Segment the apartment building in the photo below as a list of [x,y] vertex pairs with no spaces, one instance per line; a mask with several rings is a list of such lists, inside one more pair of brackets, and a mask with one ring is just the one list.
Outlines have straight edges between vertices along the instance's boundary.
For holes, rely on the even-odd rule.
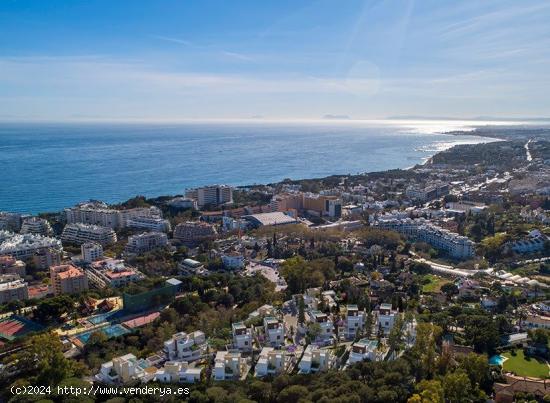
[[32,258],[33,263],[36,268],[40,270],[47,270],[52,266],[56,266],[61,264],[61,259],[62,255],[60,250],[55,248],[46,248],[40,250],[36,252]]
[[225,185],[212,185],[210,186],[201,187],[193,189],[186,190],[186,197],[197,201],[197,204],[200,209],[206,206],[217,206],[233,202],[232,187]]
[[418,219],[395,219],[393,218],[387,219],[383,217],[374,224],[380,228],[397,231],[411,238],[428,243],[435,248],[443,251],[453,258],[462,259],[467,259],[475,256],[475,243],[465,237],[439,227],[422,218]]
[[325,371],[331,368],[334,364],[335,358],[331,351],[327,349],[320,349],[319,347],[309,344],[305,350],[301,360],[298,365],[299,370],[298,374],[307,374]]
[[255,377],[264,377],[270,375],[276,375],[281,373],[285,371],[285,350],[276,350],[272,347],[263,347],[260,353],[258,361],[256,362],[255,371]]
[[167,202],[168,206],[178,209],[197,209],[198,207],[197,201],[191,198],[185,197],[176,197]]
[[146,277],[136,269],[125,264],[124,260],[119,259],[107,258],[90,263],[89,267],[85,271],[90,284],[98,288],[112,287],[116,288],[125,286],[133,282],[137,282],[142,280]]
[[358,334],[362,334],[364,330],[365,323],[366,317],[365,312],[358,309],[357,305],[347,305],[346,311],[345,328],[345,338],[348,340],[353,340]]
[[205,334],[201,331],[194,331],[196,332],[188,333],[182,332],[174,334],[171,339],[164,342],[164,350],[169,360],[173,361],[177,360],[190,362],[198,360],[206,351],[206,341]]
[[147,232],[139,234],[130,236],[128,239],[128,243],[126,247],[126,251],[130,253],[140,254],[145,253],[151,251],[155,249],[164,247],[168,245],[168,238],[166,234],[162,232]]
[[83,271],[70,264],[54,266],[50,267],[50,274],[51,284],[55,295],[66,294],[76,294],[84,291],[88,289],[88,279]]
[[126,227],[130,228],[148,230],[148,231],[167,232],[171,231],[171,226],[169,221],[161,218],[153,217],[136,217],[126,220]]
[[232,323],[233,346],[240,351],[252,351],[253,343],[253,335],[252,328],[248,328],[243,322]]
[[439,184],[435,184],[424,187],[416,186],[411,186],[407,188],[405,193],[408,198],[412,200],[416,200],[422,202],[426,202],[444,196],[448,194],[450,189],[449,185],[445,183],[441,183]]
[[263,321],[265,337],[265,344],[274,347],[279,347],[285,345],[285,329],[284,322],[274,317],[264,317]]
[[0,275],[9,274],[15,274],[21,276],[19,277],[24,277],[26,274],[26,265],[23,261],[15,259],[11,256],[6,255],[2,255],[0,258]]
[[51,235],[53,232],[51,226],[48,221],[42,218],[36,217],[28,217],[23,220],[21,227],[20,233],[23,234],[29,233],[47,236]]
[[4,233],[0,235],[0,255],[10,255],[17,259],[25,261],[32,259],[35,254],[41,251],[52,248],[61,252],[62,248],[61,241],[55,238],[45,237],[40,235],[30,234],[22,234]]
[[110,208],[104,203],[99,201],[88,201],[77,205],[74,207],[65,209],[64,212],[67,223],[72,224],[78,223],[108,227],[112,229],[118,229],[127,227],[130,220],[140,217],[163,218],[159,209],[155,207],[144,207],[122,210],[118,210]]
[[238,380],[244,377],[248,371],[248,366],[245,358],[242,357],[240,351],[218,351],[215,357],[213,374],[213,378],[220,381],[227,380]]
[[28,288],[28,284],[16,274],[4,274],[0,276],[0,304],[4,304],[13,301],[23,301],[29,298]]
[[82,259],[85,263],[91,263],[95,261],[103,258],[103,248],[101,244],[94,242],[86,242],[81,245],[81,249]]
[[61,236],[62,241],[65,242],[80,245],[89,242],[96,242],[103,246],[106,246],[117,242],[117,238],[116,233],[112,228],[108,227],[86,224],[77,223],[75,224],[67,224],[65,227]]
[[177,240],[185,244],[194,244],[202,242],[208,240],[212,240],[216,238],[217,234],[215,228],[211,225],[207,223],[198,221],[190,221],[182,223],[175,226],[173,237]]

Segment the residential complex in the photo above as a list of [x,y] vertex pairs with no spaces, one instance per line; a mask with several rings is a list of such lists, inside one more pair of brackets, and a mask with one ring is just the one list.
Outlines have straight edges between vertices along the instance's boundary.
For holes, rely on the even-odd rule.
[[86,275],[81,269],[69,264],[63,264],[65,265],[54,266],[50,267],[50,279],[53,290],[56,295],[65,294],[76,294],[84,291],[88,289],[88,280]]
[[11,256],[6,255],[2,255],[0,258],[0,275],[7,274],[16,274],[20,276],[20,277],[24,277],[26,273],[26,265],[23,261],[15,259]]
[[117,236],[115,232],[112,228],[86,224],[77,223],[75,224],[67,224],[65,227],[61,236],[62,241],[65,242],[80,245],[89,242],[96,242],[103,246],[106,246],[115,243],[117,240]]
[[2,233],[0,232],[0,255],[10,255],[18,259],[25,261],[32,259],[35,254],[42,251],[52,248],[61,252],[62,248],[61,241],[55,238],[32,234],[24,234]]
[[91,263],[95,261],[103,258],[103,247],[101,244],[94,242],[86,242],[81,245],[81,249],[82,259],[85,263]]
[[202,242],[208,240],[213,240],[218,235],[213,225],[203,222],[197,221],[193,222],[189,221],[177,225],[174,230],[174,239],[181,242],[185,244],[194,244]]
[[22,223],[20,233],[22,234],[31,233],[46,236],[50,236],[53,232],[51,227],[48,221],[42,218],[35,217],[24,218]]
[[140,234],[132,235],[128,238],[128,242],[126,247],[126,251],[130,253],[140,254],[148,252],[160,248],[168,246],[168,238],[166,234],[161,232],[145,232]]
[[128,285],[133,282],[136,282],[144,279],[144,275],[134,268],[129,266],[121,259],[116,259],[108,258],[102,260],[94,261],[86,268],[85,272],[90,284],[97,288],[114,287],[120,287]]
[[230,186],[224,185],[213,185],[186,190],[186,197],[196,201],[199,208],[202,208],[206,206],[217,206],[233,202],[233,190]]
[[449,231],[432,224],[428,221],[424,219],[396,219],[392,218],[388,219],[381,217],[375,224],[380,228],[399,232],[416,240],[426,242],[433,246],[434,248],[442,250],[450,256],[457,259],[465,259],[473,257],[475,253],[475,246],[474,242],[465,237]]
[[29,298],[28,288],[28,284],[17,275],[11,274],[4,274],[0,276],[0,304],[4,304],[13,301],[23,301]]

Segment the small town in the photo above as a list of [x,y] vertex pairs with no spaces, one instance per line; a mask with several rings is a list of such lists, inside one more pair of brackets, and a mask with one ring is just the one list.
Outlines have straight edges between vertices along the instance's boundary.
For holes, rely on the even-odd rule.
[[[114,206],[93,199],[61,210],[34,215],[0,212],[0,390],[29,385],[184,385],[190,389],[189,402],[478,402],[550,401],[550,211],[550,143],[547,132],[527,129],[479,129],[476,134],[500,139],[483,144],[454,146],[409,169],[328,177],[240,187],[216,185],[187,189],[180,195],[149,198],[139,196]],[[7,402],[46,401],[40,396],[3,396]],[[94,398],[110,402],[129,401],[109,395]],[[160,401],[151,396],[136,401]],[[79,397],[79,401],[95,401],[89,397]]]

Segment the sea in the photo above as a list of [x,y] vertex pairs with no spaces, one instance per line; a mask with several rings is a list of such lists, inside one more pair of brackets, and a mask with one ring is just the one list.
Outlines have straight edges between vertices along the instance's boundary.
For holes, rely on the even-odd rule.
[[183,194],[185,189],[210,184],[248,185],[278,182],[286,178],[297,179],[326,177],[335,174],[352,174],[410,167],[424,162],[435,153],[456,145],[489,142],[495,139],[470,135],[449,135],[444,132],[459,130],[469,131],[485,123],[478,122],[406,121],[311,121],[305,122],[228,121],[224,122],[147,123],[0,123],[0,210],[32,214],[58,211],[82,201],[94,199],[112,203],[121,202],[137,195],[154,196]]

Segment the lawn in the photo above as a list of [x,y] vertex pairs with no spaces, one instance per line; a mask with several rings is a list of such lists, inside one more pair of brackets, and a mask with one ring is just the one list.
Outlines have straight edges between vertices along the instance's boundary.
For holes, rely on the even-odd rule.
[[531,357],[525,357],[522,349],[518,349],[515,356],[508,352],[502,354],[504,357],[508,358],[503,365],[504,370],[513,372],[517,375],[522,376],[526,376],[540,378],[549,378],[549,369],[547,363],[543,360]]
[[440,291],[441,287],[445,284],[450,282],[449,280],[430,274],[426,274],[428,275],[423,276],[422,282],[423,286],[422,289],[423,293],[436,293]]

